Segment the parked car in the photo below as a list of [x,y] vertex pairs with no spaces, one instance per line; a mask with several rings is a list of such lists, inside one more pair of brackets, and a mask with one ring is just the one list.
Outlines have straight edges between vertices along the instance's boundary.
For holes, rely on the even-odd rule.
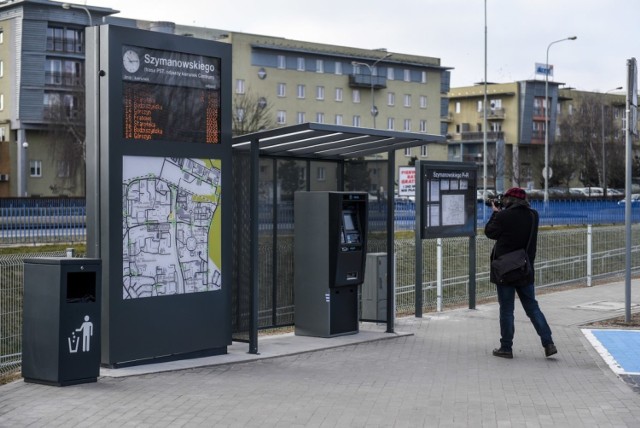
[[[632,194],[631,195],[631,205],[640,204],[640,194],[636,193]],[[625,205],[626,203],[626,198],[625,198],[618,201],[618,205]]]
[[599,187],[584,187],[580,188],[571,188],[570,191],[575,194],[582,196],[591,197],[604,197],[604,192],[603,188]]

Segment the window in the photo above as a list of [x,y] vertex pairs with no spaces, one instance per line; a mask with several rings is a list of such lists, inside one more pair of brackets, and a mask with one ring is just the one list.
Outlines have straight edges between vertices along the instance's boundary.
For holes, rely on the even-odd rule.
[[79,100],[77,96],[69,94],[65,94],[63,98],[64,111],[67,118],[74,119],[78,117],[79,111]]
[[277,58],[277,68],[280,69],[285,69],[286,67],[286,59],[284,55],[278,55]]
[[419,132],[426,133],[427,131],[427,120],[423,119],[424,120],[420,120],[419,125]]
[[276,120],[277,124],[281,125],[286,124],[286,111],[280,110],[278,112],[277,110],[277,115]]
[[336,88],[335,91],[335,101],[338,102],[342,102],[343,100],[343,89],[341,88]]
[[6,128],[4,126],[0,126],[0,142],[4,142],[6,139]]
[[428,146],[426,145],[422,145],[420,148],[420,156],[423,157],[428,157]]
[[325,117],[324,113],[320,112],[316,113],[316,122],[321,124],[325,122]]
[[82,53],[84,50],[84,43],[83,39],[84,35],[83,30],[79,29],[66,28],[62,27],[48,27],[47,31],[46,50],[52,52],[61,52]]
[[0,60],[0,77],[4,77],[4,61],[2,60]]
[[300,124],[305,123],[306,121],[306,116],[305,112],[298,112],[297,115],[297,123]]
[[404,156],[409,157],[411,157],[411,148],[405,148],[404,151]]
[[339,114],[336,114],[335,117],[335,124],[338,125],[343,125],[343,115]]
[[404,119],[403,123],[404,131],[410,132],[411,130],[411,119]]
[[360,127],[361,125],[361,118],[359,115],[355,115],[353,116],[352,125],[355,127]]
[[404,69],[403,76],[403,80],[406,82],[410,82],[411,80],[411,74],[409,69]]
[[324,100],[325,94],[325,90],[324,86],[317,86],[316,91],[316,99],[319,100]]
[[3,30],[0,30],[0,43],[1,45],[4,41],[4,34]]
[[278,83],[277,88],[277,96],[280,97],[285,97],[286,95],[286,84],[284,83]]
[[319,73],[324,73],[324,67],[323,60],[321,59],[317,59],[316,62],[316,72]]
[[404,107],[411,107],[411,94],[405,94],[404,97]]
[[45,62],[45,84],[60,85],[62,84],[62,61],[58,59],[47,59]]
[[245,81],[242,79],[237,79],[236,82],[236,94],[245,94]]
[[73,119],[78,118],[80,105],[78,97],[72,94],[62,94],[58,92],[45,92],[43,98],[44,114],[47,119],[61,120],[62,118]]
[[390,130],[394,130],[395,126],[395,119],[390,117],[390,118],[387,119],[387,129]]
[[245,116],[245,109],[241,108],[237,108],[235,114],[236,116],[236,120],[241,123],[244,122]]
[[478,112],[482,112],[483,106],[483,101],[481,100],[480,99],[477,103],[477,110]]
[[326,179],[326,171],[324,167],[317,167],[316,173],[316,177],[317,181],[325,181]]
[[420,96],[419,100],[420,108],[423,108],[421,109],[427,108],[427,96]]
[[387,99],[388,106],[394,106],[395,104],[395,93],[393,92],[388,92]]
[[455,102],[455,113],[458,114],[461,112],[461,103],[459,102]]
[[297,70],[300,71],[305,71],[305,59],[302,57],[298,57],[297,60]]
[[61,160],[57,161],[57,177],[62,178],[70,177],[70,166],[69,162]]
[[30,160],[30,176],[33,177],[41,177],[42,175],[42,161],[40,160]]
[[4,111],[4,94],[0,94],[0,111]]
[[82,74],[83,66],[81,62],[72,60],[50,59],[46,59],[45,64],[45,84],[52,85],[78,86],[83,83],[83,79]]
[[63,28],[55,27],[47,27],[47,51],[63,51],[63,38],[64,32]]
[[502,107],[502,100],[500,99],[494,99],[490,101],[490,105],[491,109],[501,109]]
[[460,134],[461,132],[461,124],[456,124],[455,129],[456,134]]
[[360,91],[356,89],[354,89],[352,93],[352,101],[355,103],[360,103]]
[[394,80],[395,76],[394,75],[394,68],[392,67],[388,67],[387,70],[387,79],[390,80]]
[[422,71],[421,74],[421,83],[426,84],[427,82],[427,73],[426,71]]
[[82,38],[83,33],[81,31],[72,29],[65,29],[65,52],[75,52],[79,53],[83,51],[83,47]]
[[297,85],[297,98],[300,99],[304,99],[306,95],[306,86],[302,84],[298,84],[300,85]]
[[342,62],[336,61],[335,64],[335,74],[338,75],[342,75],[343,73],[343,66]]

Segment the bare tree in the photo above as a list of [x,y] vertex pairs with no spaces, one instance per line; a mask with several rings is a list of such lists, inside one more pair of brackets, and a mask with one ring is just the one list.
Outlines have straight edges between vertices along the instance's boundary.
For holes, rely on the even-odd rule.
[[[560,132],[560,137],[552,149],[553,156],[554,180],[560,180],[567,181],[575,177],[575,173],[579,173],[579,179],[586,186],[594,186],[607,187],[608,182],[617,181],[618,168],[611,162],[619,157],[618,149],[615,144],[614,119],[611,109],[604,105],[605,100],[602,94],[588,93],[583,93],[576,99],[577,105],[573,112],[565,114],[559,124]],[[557,176],[556,169],[562,174]],[[606,169],[607,177],[603,176]],[[607,165],[604,169],[605,161]]]
[[232,128],[232,132],[233,136],[237,136],[255,132],[266,129],[270,129],[275,127],[275,121],[271,114],[271,105],[269,105],[266,98],[249,90],[242,94],[235,94],[233,101]]
[[48,106],[45,110],[45,116],[49,123],[48,128],[51,143],[49,146],[50,156],[57,168],[55,181],[49,186],[52,193],[62,195],[74,194],[85,195],[85,141],[86,137],[84,87],[77,86],[72,92],[58,94],[51,98]]

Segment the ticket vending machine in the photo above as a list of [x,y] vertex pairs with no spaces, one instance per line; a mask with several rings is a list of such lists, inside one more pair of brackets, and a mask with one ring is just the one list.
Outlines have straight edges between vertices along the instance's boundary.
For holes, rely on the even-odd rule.
[[358,290],[363,281],[366,255],[367,223],[367,194],[362,192],[296,192],[294,199],[295,220],[294,270],[295,335],[326,337],[358,333]]

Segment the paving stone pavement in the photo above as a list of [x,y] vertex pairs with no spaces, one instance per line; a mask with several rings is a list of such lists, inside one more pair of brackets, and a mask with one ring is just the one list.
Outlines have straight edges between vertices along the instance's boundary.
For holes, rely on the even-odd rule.
[[[541,307],[551,325],[559,354],[546,359],[538,337],[521,308],[517,309],[513,360],[492,357],[491,350],[498,345],[497,303],[479,305],[477,309],[455,309],[417,319],[412,317],[397,319],[396,330],[404,335],[385,334],[388,340],[375,340],[290,355],[212,365],[128,376],[102,375],[97,382],[60,388],[17,381],[0,387],[0,427],[9,427],[340,427],[640,427],[640,393],[612,371],[582,333],[580,327],[584,323],[620,314],[619,305],[591,305],[600,302],[624,303],[624,283],[616,283],[561,291],[538,296]],[[640,304],[637,289],[640,284],[634,281],[632,295],[633,304]],[[294,343],[298,337],[290,336],[277,340],[281,343]],[[332,346],[333,339],[317,339],[324,348]],[[268,347],[268,341],[261,340],[260,348]]]

